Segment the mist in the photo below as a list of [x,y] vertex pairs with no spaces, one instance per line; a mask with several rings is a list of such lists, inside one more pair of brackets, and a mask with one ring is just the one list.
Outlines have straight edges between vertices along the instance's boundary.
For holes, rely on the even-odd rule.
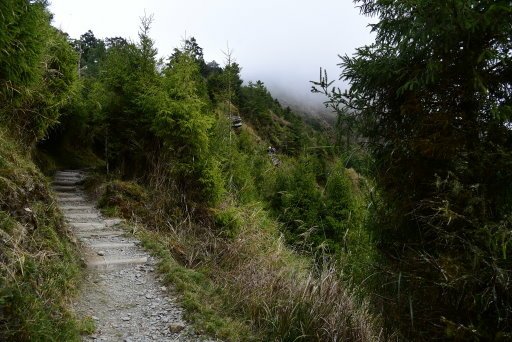
[[[116,0],[105,1],[91,0],[86,3],[78,0],[51,0],[50,9],[54,15],[53,25],[68,33],[73,38],[78,38],[88,30],[92,30],[97,38],[120,36],[136,41],[140,20],[143,15],[153,15],[152,36],[161,57],[169,56],[175,47],[179,47],[184,38],[194,37],[203,49],[206,62],[214,60],[224,66],[226,51],[231,50],[236,61],[242,68],[242,77],[245,82],[260,80],[265,83],[273,95],[287,103],[295,103],[305,108],[322,108],[323,97],[310,92],[312,80],[318,80],[320,67],[327,69],[331,79],[337,79],[341,71],[337,65],[340,61],[338,55],[353,54],[357,47],[370,43],[372,39],[368,25],[370,19],[359,14],[359,10],[353,2],[344,0],[290,1],[261,0],[256,2],[229,0],[210,1],[190,0],[186,2],[173,0],[126,1]],[[339,82],[338,86],[345,88],[349,85]]]

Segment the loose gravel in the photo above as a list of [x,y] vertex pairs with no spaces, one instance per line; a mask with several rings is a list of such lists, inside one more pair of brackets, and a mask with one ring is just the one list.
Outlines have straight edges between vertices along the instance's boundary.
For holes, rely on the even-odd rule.
[[94,334],[82,337],[84,341],[207,341],[204,337],[195,334],[193,328],[183,318],[183,311],[179,304],[172,288],[168,288],[162,284],[161,279],[155,272],[156,260],[143,249],[137,239],[127,236],[123,221],[118,219],[104,219],[91,201],[87,200],[79,185],[85,176],[82,172],[72,170],[56,172],[53,186],[66,220],[83,247],[84,257],[88,267],[81,294],[75,304],[74,309],[78,317],[93,319],[96,327]]

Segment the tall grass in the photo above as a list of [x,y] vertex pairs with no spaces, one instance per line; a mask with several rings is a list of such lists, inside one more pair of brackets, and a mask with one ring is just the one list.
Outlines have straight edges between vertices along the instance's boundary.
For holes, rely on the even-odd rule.
[[[279,232],[278,225],[267,213],[260,204],[255,203],[239,206],[227,202],[210,215],[221,219],[212,221],[209,226],[195,224],[189,217],[181,220],[175,220],[169,217],[164,225],[160,220],[157,226],[141,225],[152,221],[146,217],[130,215],[131,219],[139,222],[137,232],[147,246],[163,260],[160,268],[168,279],[177,285],[184,298],[184,304],[189,311],[189,316],[199,322],[198,328],[228,340],[323,341],[376,341],[384,339],[379,320],[370,312],[368,303],[356,296],[348,283],[341,280],[339,271],[332,266],[321,270],[316,269],[308,258],[300,256],[288,248]],[[108,205],[108,198],[104,197],[103,204]],[[128,212],[120,208],[118,213]],[[132,213],[141,211],[132,209]],[[128,206],[133,207],[133,201]]]
[[[270,215],[265,193],[278,193],[274,185],[277,173],[287,185],[291,176],[286,174],[286,159],[278,172],[270,162],[267,153],[250,130],[242,130],[238,136],[231,133],[229,124],[220,119],[214,129],[210,156],[220,164],[226,190],[215,205],[194,202],[173,175],[172,157],[163,154],[155,155],[152,164],[154,168],[144,180],[145,188],[132,182],[112,181],[103,186],[104,192],[99,202],[107,212],[116,212],[133,221],[139,228],[135,229],[148,247],[161,257],[161,269],[166,279],[175,284],[183,297],[183,303],[199,329],[229,340],[322,341],[376,341],[384,339],[379,320],[370,312],[368,303],[362,300],[363,291],[355,292],[342,270],[329,263],[319,269],[313,257],[296,253],[287,243],[281,232],[285,231],[275,215]],[[293,215],[289,215],[290,221],[301,219],[301,213],[307,213],[313,226],[316,218],[330,219],[331,240],[340,238],[340,232],[345,234],[347,245],[358,243],[356,235],[362,232],[361,218],[354,215],[361,205],[352,198],[352,184],[343,166],[338,164],[329,177],[323,176],[324,183],[328,180],[328,189],[324,196],[312,169],[307,180],[310,192],[325,197],[327,205],[322,202],[301,201],[302,208]],[[306,198],[302,168],[296,168],[288,192],[294,191],[299,199]],[[313,204],[318,208],[316,216],[309,215]],[[287,201],[282,209],[291,211]],[[359,264],[368,265],[366,258]],[[315,168],[314,162],[307,169]]]
[[242,310],[263,333],[266,339],[285,341],[309,340],[322,341],[374,341],[382,338],[378,320],[368,311],[368,304],[356,297],[348,284],[340,280],[339,271],[332,266],[319,270],[310,264],[310,260],[296,254],[285,245],[283,239],[277,233],[277,224],[261,209],[254,205],[239,208],[243,224],[238,235],[234,240],[225,242],[221,247],[222,254],[217,257],[222,269],[216,270],[217,282],[223,282],[229,290],[231,302],[235,308]]

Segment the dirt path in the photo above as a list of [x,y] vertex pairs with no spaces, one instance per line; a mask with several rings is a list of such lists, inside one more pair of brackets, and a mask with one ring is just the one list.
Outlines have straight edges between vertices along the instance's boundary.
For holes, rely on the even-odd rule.
[[88,268],[87,275],[81,296],[75,306],[75,310],[80,318],[88,316],[94,320],[96,329],[94,334],[84,337],[83,341],[200,341],[205,340],[194,334],[192,328],[183,321],[181,309],[167,288],[161,284],[155,271],[156,261],[144,250],[139,245],[139,240],[126,236],[120,219],[105,219],[95,208],[93,203],[87,200],[77,184],[83,179],[83,174],[77,171],[61,171],[56,173],[53,187],[59,201],[59,205],[77,238],[82,244]]

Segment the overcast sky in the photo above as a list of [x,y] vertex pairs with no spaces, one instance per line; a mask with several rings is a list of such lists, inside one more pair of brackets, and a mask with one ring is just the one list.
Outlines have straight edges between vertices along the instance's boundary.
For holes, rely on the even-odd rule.
[[228,42],[236,61],[242,66],[242,77],[246,82],[261,79],[275,93],[285,91],[293,98],[311,100],[309,80],[318,80],[320,66],[328,69],[331,78],[339,76],[339,69],[336,65],[339,61],[338,54],[352,54],[357,47],[370,43],[372,39],[368,26],[369,18],[364,17],[350,0],[148,0],[51,0],[50,9],[54,15],[54,25],[76,38],[90,29],[99,38],[121,36],[136,41],[140,18],[145,13],[155,15],[151,33],[161,56],[168,56],[184,37],[195,37],[203,49],[206,61],[216,60],[223,66],[224,58],[222,51],[226,51]]

